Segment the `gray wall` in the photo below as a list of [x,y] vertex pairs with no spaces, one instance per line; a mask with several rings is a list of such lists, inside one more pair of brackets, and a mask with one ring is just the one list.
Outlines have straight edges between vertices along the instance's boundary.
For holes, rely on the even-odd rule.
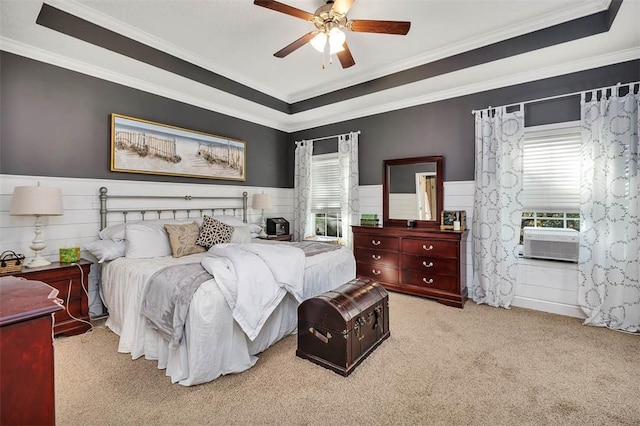
[[403,193],[416,194],[416,173],[432,172],[436,172],[436,162],[431,163],[391,165],[389,169],[389,193]]
[[[247,141],[247,186],[293,187],[294,141],[360,130],[360,184],[383,184],[383,159],[444,155],[444,181],[474,180],[474,123],[472,110],[564,94],[622,83],[640,80],[640,61],[634,61],[432,103],[320,127],[290,134],[57,67],[0,51],[0,173],[24,175],[226,184],[244,184],[239,182],[110,172],[110,113],[117,113],[236,139]],[[525,112],[527,126],[579,119],[579,98],[562,99],[527,105]],[[335,150],[336,142],[334,138],[319,145],[316,153]]]
[[[383,184],[383,160],[410,157],[444,155],[444,181],[474,180],[474,118],[470,111],[558,95],[640,80],[640,60],[624,63],[474,94],[357,119],[297,132],[292,135],[294,141],[360,130],[359,145],[360,185]],[[525,121],[527,126],[580,119],[579,97],[566,98],[525,105]]]
[[[293,148],[287,133],[96,78],[0,51],[0,173],[22,175],[180,182],[285,187],[293,187]],[[247,163],[247,181],[243,182],[110,172],[110,113],[116,113],[203,132],[246,141]]]

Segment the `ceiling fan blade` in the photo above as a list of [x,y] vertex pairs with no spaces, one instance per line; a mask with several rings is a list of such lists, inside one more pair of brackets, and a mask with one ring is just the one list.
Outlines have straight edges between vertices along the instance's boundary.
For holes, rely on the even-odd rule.
[[333,11],[339,14],[344,15],[348,12],[352,5],[355,0],[334,0],[333,6],[332,7]]
[[343,68],[348,68],[354,65],[355,65],[355,61],[346,42],[343,45],[344,50],[337,53],[338,58]]
[[316,35],[317,31],[312,31],[301,37],[297,40],[290,44],[274,54],[274,56],[279,58],[283,58],[304,45],[310,41]]
[[410,28],[412,22],[402,21],[391,21],[369,20],[354,20],[348,22],[348,27],[351,31],[358,32],[378,33],[402,35],[406,35]]
[[310,13],[282,3],[272,0],[254,0],[254,4],[263,7],[292,16],[308,21],[313,21],[314,15]]

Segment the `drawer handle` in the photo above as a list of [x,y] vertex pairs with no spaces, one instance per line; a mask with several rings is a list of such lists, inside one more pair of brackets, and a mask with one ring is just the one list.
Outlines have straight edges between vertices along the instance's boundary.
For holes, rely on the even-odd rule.
[[423,249],[428,251],[433,249],[433,245],[429,245],[429,247],[427,247],[424,243],[422,246]]
[[422,280],[425,284],[432,284],[434,282],[433,278],[432,278],[428,280],[427,279],[423,277]]
[[380,260],[381,258],[381,256],[379,255],[374,255],[376,254],[372,255],[372,258],[375,260]]
[[373,240],[371,241],[373,245],[377,246],[381,244],[381,241],[380,240],[376,241],[377,240]]
[[381,273],[381,271],[379,270],[372,270],[372,273],[375,275],[380,275]]
[[433,262],[429,262],[427,265],[426,261],[423,261],[422,263],[424,267],[428,268],[433,267]]

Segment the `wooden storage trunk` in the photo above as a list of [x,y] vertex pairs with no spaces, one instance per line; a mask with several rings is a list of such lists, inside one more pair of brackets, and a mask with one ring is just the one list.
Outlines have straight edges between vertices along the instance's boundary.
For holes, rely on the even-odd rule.
[[367,279],[354,279],[334,290],[304,301],[298,308],[298,346],[296,355],[346,376],[385,339],[389,337],[389,312],[387,291],[375,281]]

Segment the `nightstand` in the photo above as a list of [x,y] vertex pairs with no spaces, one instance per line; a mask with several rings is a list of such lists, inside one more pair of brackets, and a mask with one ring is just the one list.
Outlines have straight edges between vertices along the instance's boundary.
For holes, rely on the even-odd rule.
[[[9,274],[18,277],[23,277],[29,280],[41,281],[59,290],[58,298],[63,300],[65,309],[54,313],[54,335],[73,335],[83,333],[90,329],[88,299],[85,288],[88,292],[88,278],[92,262],[82,259],[77,264],[54,262],[47,266],[32,268],[23,267],[21,272]],[[74,317],[88,322],[78,321],[70,316],[69,312]],[[84,290],[80,287],[84,284]]]
[[265,237],[258,237],[261,239],[279,241],[292,241],[292,234],[286,234],[282,235],[268,235]]

